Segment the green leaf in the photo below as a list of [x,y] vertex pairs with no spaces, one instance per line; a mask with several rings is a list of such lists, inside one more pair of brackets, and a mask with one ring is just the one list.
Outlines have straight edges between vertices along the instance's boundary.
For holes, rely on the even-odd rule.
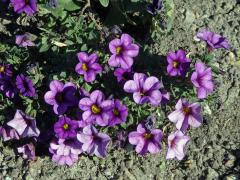
[[107,7],[109,4],[109,0],[99,0],[102,6]]
[[74,11],[80,9],[80,7],[71,0],[59,0],[59,3],[61,7],[68,11]]

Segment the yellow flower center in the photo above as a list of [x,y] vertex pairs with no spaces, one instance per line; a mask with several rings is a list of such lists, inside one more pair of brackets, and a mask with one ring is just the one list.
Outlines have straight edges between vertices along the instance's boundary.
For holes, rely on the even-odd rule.
[[185,114],[190,114],[191,113],[191,109],[187,107],[185,107],[184,106],[183,111]]
[[113,114],[116,116],[120,115],[119,114],[119,112],[116,108],[113,110]]
[[82,64],[82,69],[85,71],[89,70],[88,69],[87,64],[85,63]]
[[3,73],[5,71],[5,67],[4,66],[0,66],[0,73]]
[[144,135],[143,135],[145,139],[151,139],[153,137],[152,134],[148,133],[144,133]]
[[63,127],[66,131],[69,127],[69,125],[65,123]]
[[94,114],[98,114],[102,111],[101,110],[98,106],[94,105],[93,106],[92,104],[91,109]]
[[122,48],[121,47],[117,47],[116,49],[116,53],[118,56],[121,52]]
[[173,60],[173,67],[176,68],[178,67],[179,63],[179,62],[175,60],[174,62]]

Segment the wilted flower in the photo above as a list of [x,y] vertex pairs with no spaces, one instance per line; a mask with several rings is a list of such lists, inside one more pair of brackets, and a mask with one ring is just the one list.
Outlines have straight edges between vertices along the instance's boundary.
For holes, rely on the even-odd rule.
[[177,109],[170,114],[169,113],[168,117],[170,121],[176,123],[176,128],[181,131],[184,132],[186,131],[189,126],[189,125],[193,127],[198,127],[202,124],[203,120],[201,113],[201,108],[199,104],[197,103],[189,104],[189,102],[185,99],[179,99],[175,107]]
[[40,133],[40,132],[36,125],[36,121],[35,118],[29,116],[25,114],[21,110],[17,110],[13,119],[7,123],[7,125],[15,129],[21,138],[28,137],[38,137]]
[[35,46],[35,43],[34,43],[29,39],[30,37],[28,33],[26,33],[22,35],[16,35],[16,44],[20,46],[20,47]]
[[162,99],[162,95],[159,89],[160,89],[161,85],[160,81],[155,77],[154,76],[148,77],[145,74],[141,73],[134,73],[134,75],[133,80],[131,80],[127,81],[124,85],[124,91],[128,92],[129,93],[133,93],[133,98],[136,103],[141,104],[149,102],[153,105],[156,106],[160,104]]
[[135,147],[136,152],[140,154],[141,155],[145,155],[148,151],[152,154],[156,154],[156,153],[160,152],[161,148],[160,140],[161,141],[163,137],[163,134],[161,130],[158,129],[148,130],[142,123],[137,126],[137,131],[134,131],[129,134],[128,137],[130,144],[135,145],[136,145],[136,149]]
[[78,100],[77,99],[75,96],[76,90],[77,89],[75,85],[73,83],[69,82],[65,84],[57,80],[52,80],[49,86],[50,87],[50,91],[46,92],[45,97],[44,95],[45,102],[53,106],[53,109],[56,114],[63,114],[67,111],[68,107],[74,106],[76,105]]
[[226,38],[223,37],[218,34],[215,34],[214,32],[206,30],[203,31],[198,33],[196,37],[206,42],[209,49],[210,50],[222,48],[229,50],[231,47],[229,43]]
[[109,43],[109,48],[112,55],[109,60],[108,62],[110,66],[116,67],[120,67],[119,66],[124,69],[130,69],[133,64],[133,57],[135,57],[138,55],[139,51],[139,46],[135,44],[133,44],[133,40],[131,36],[127,34],[122,34],[121,37],[121,39],[117,39],[117,38],[113,40]]
[[34,88],[32,80],[22,74],[21,74],[17,76],[16,79],[16,85],[22,95],[25,96],[34,97],[36,94],[35,88]]
[[0,91],[6,95],[6,97],[10,98],[14,98],[15,94],[17,91],[15,84],[14,84],[10,78],[2,78],[4,79],[0,79]]
[[12,76],[12,70],[10,64],[0,64],[0,79],[4,78],[8,78]]
[[78,140],[82,143],[83,143],[82,148],[82,150],[87,152],[89,155],[93,155],[94,154],[99,157],[102,158],[106,157],[106,148],[110,141],[111,140],[109,136],[103,133],[99,133],[96,128],[90,125],[83,128],[83,132],[77,135]]
[[188,143],[190,141],[190,137],[186,135],[184,135],[181,131],[177,131],[174,133],[169,135],[168,138],[168,149],[166,158],[168,159],[177,158],[178,160],[182,160],[184,158],[185,154],[185,147]]
[[79,74],[84,75],[84,80],[88,82],[92,82],[96,79],[96,75],[102,72],[102,68],[98,62],[98,57],[96,53],[92,53],[89,57],[88,54],[84,52],[81,52],[77,54],[79,62],[76,66],[75,69],[75,71]]
[[26,144],[22,146],[17,148],[18,153],[22,154],[22,157],[25,159],[30,160],[34,160],[36,159],[35,152],[35,147],[31,142],[30,144]]
[[109,121],[108,125],[110,126],[114,126],[118,124],[120,124],[126,121],[127,116],[128,114],[128,110],[126,106],[122,104],[120,100],[116,99],[115,101],[114,99],[114,107],[112,109],[111,113],[112,115]]
[[186,57],[186,55],[185,51],[181,49],[176,52],[170,52],[167,56],[168,65],[167,67],[167,71],[170,76],[185,76],[188,69],[190,65],[191,61],[191,60]]
[[211,68],[207,68],[202,62],[197,62],[195,65],[195,73],[194,71],[191,77],[191,80],[193,84],[197,89],[197,94],[199,99],[201,99],[206,98],[209,93],[213,92],[214,86],[212,79],[212,73]]
[[75,138],[73,139],[55,139],[50,143],[50,147],[49,150],[52,155],[52,160],[58,164],[59,165],[66,165],[70,166],[74,164],[78,159],[78,155],[82,153],[82,144]]
[[127,82],[125,81],[129,80],[133,78],[133,71],[132,73],[131,69],[128,69],[116,68],[114,72],[114,76],[117,77],[117,81],[120,83],[123,82]]
[[58,121],[54,124],[54,130],[58,138],[64,139],[68,138],[72,138],[76,137],[77,133],[78,123],[77,121],[72,120],[69,118],[65,116],[61,117],[60,117]]
[[94,90],[90,95],[90,97],[86,97],[81,99],[79,103],[79,108],[84,111],[82,115],[83,120],[88,122],[95,123],[95,121],[98,125],[102,126],[107,126],[111,115],[110,112],[110,111],[113,107],[113,101],[109,100],[105,100],[105,96],[104,95],[101,91],[97,90]]
[[147,5],[146,8],[146,9],[150,14],[155,15],[162,9],[162,0],[152,0],[152,3]]
[[2,125],[4,126],[0,126],[0,137],[4,138],[3,139],[3,141],[8,141],[14,139],[19,139],[19,135],[17,134],[16,130],[11,127],[7,125]]
[[37,0],[11,0],[11,2],[14,8],[14,11],[19,14],[23,12],[24,12],[28,15],[30,16],[34,14],[37,10]]

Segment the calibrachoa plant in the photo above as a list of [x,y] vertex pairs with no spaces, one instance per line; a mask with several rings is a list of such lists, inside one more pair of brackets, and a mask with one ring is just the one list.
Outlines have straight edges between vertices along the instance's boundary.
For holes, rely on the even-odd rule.
[[[198,59],[191,57],[188,51],[183,49],[172,50],[166,54],[164,71],[154,72],[144,67],[138,69],[138,64],[141,60],[142,42],[134,40],[135,34],[129,34],[115,27],[107,38],[100,37],[104,47],[98,48],[98,42],[93,40],[94,33],[88,34],[83,28],[88,22],[83,20],[82,26],[70,26],[81,17],[75,17],[68,22],[68,16],[72,10],[75,14],[80,9],[78,5],[74,3],[68,6],[62,1],[54,4],[47,4],[48,8],[54,7],[52,11],[48,10],[39,13],[35,18],[43,16],[57,22],[61,22],[64,27],[57,30],[61,38],[56,36],[50,41],[43,34],[49,32],[48,36],[55,36],[53,29],[47,30],[40,27],[42,39],[38,38],[33,43],[28,32],[15,33],[15,49],[19,50],[20,58],[0,63],[0,88],[1,98],[5,99],[7,104],[14,108],[15,116],[6,116],[6,121],[0,127],[0,136],[3,141],[10,141],[19,143],[15,150],[26,160],[35,160],[37,155],[36,145],[40,144],[48,150],[53,162],[59,165],[73,165],[82,154],[101,158],[105,158],[108,154],[109,147],[116,145],[123,147],[128,143],[133,147],[138,155],[163,153],[169,159],[183,160],[187,152],[187,145],[190,141],[188,131],[203,125],[203,111],[201,107],[202,102],[215,90],[212,68],[206,62],[204,58]],[[212,53],[213,49],[223,48],[230,51],[231,47],[227,39],[209,30],[204,30],[196,34],[196,39],[204,41],[207,45],[208,53]],[[23,17],[35,15],[38,11],[38,2],[34,0],[13,0],[3,2],[9,4],[9,11]],[[150,121],[148,117],[140,115],[142,110],[148,112],[151,120],[153,111],[157,111],[161,108],[166,111],[168,120],[164,121],[161,125],[157,125],[158,114],[155,121]],[[141,8],[146,9],[148,15],[157,16],[163,7],[163,0],[153,0],[151,4],[146,4]],[[50,62],[44,60],[36,63],[34,58],[38,56],[29,52],[30,48],[34,53],[39,49],[40,54],[45,52],[45,58],[49,56],[46,52],[53,51],[58,53],[51,54],[57,58]],[[186,89],[180,90],[180,96],[176,94],[174,87],[178,85],[173,80],[181,80]],[[171,124],[175,130],[168,132],[163,131],[166,124]],[[63,11],[66,15],[62,16],[53,11],[56,7],[58,12]],[[78,37],[77,31],[83,30],[83,37]],[[115,85],[109,85],[106,81],[110,81]],[[167,153],[162,151],[166,145]],[[45,7],[40,6],[39,11]],[[41,77],[41,72],[46,75]],[[66,63],[62,57],[66,57]],[[71,28],[71,31],[64,31]],[[29,57],[32,61],[27,61]],[[175,103],[175,108],[171,106]],[[75,58],[70,54],[74,54]]]

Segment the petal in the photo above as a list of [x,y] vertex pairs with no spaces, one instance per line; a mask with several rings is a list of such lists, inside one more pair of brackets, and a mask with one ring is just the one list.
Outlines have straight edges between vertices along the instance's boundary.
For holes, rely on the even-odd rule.
[[120,57],[116,55],[113,55],[109,58],[108,63],[109,65],[115,67],[119,66],[120,62],[121,60],[122,62],[122,58],[120,58]]
[[95,81],[96,77],[96,75],[95,71],[91,70],[88,71],[88,72],[84,74],[84,80],[87,82],[91,82]]
[[201,87],[197,88],[197,95],[199,99],[203,99],[207,97],[207,91],[204,87]]
[[52,91],[48,91],[44,96],[44,98],[45,102],[51,105],[54,105],[56,102],[55,98],[56,94],[56,92]]
[[132,67],[133,63],[133,58],[132,57],[123,55],[121,59],[122,60],[119,60],[121,67],[121,68],[126,69],[128,69]]
[[49,87],[50,85],[50,90],[54,91],[55,92],[61,92],[63,88],[64,84],[61,82],[57,80],[53,80],[53,82],[52,80],[50,84]]
[[144,81],[143,88],[144,92],[146,92],[152,90],[159,89],[160,87],[160,82],[158,78],[151,76],[153,77],[150,77],[146,78],[145,83]]
[[168,118],[171,122],[176,123],[179,121],[182,121],[183,120],[185,115],[184,114],[181,110],[176,110],[174,111],[168,115]]
[[139,46],[135,44],[132,44],[128,46],[123,53],[124,56],[136,57],[139,53]]
[[131,42],[133,41],[131,36],[127,34],[122,34],[121,37],[121,43],[125,46],[127,46],[133,43]]
[[169,148],[168,148],[167,152],[166,159],[171,159],[175,158],[175,151],[173,149]]
[[121,42],[120,39],[116,39],[112,40],[109,44],[109,49],[112,54],[116,54],[116,48],[121,46]]
[[95,103],[93,102],[92,101],[90,98],[87,97],[83,98],[79,101],[79,108],[84,111],[91,109],[89,108]]
[[148,145],[148,151],[153,154],[155,154],[159,152],[160,152],[160,147],[161,149],[160,144],[157,144],[156,142],[156,144],[152,142],[149,142]]
[[138,132],[136,131],[133,132],[132,132],[128,135],[128,139],[130,144],[135,145],[137,144],[140,138],[143,138],[141,136],[143,135]]
[[151,91],[148,95],[150,102],[153,106],[157,106],[161,103],[162,97],[162,95],[160,91],[158,90],[153,90],[155,91]]
[[93,103],[101,104],[101,103],[104,99],[105,97],[103,93],[99,90],[97,90],[93,91],[90,95],[90,98]]
[[88,62],[88,54],[84,52],[79,52],[81,53],[77,53],[78,60],[81,62]]
[[125,92],[132,93],[136,92],[137,90],[138,92],[138,87],[136,83],[134,82],[136,81],[130,80],[125,83],[123,88]]

